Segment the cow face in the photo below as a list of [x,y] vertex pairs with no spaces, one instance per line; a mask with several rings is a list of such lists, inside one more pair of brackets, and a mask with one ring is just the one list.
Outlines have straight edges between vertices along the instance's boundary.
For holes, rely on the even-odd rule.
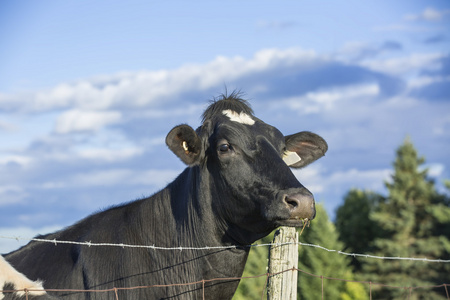
[[212,197],[214,211],[228,223],[250,232],[265,235],[278,226],[302,226],[303,222],[314,219],[315,214],[314,199],[311,193],[299,183],[289,168],[304,167],[324,155],[327,150],[327,143],[318,135],[308,132],[300,132],[293,135],[285,136],[278,130],[255,117],[245,101],[233,98],[226,98],[212,104],[205,113],[203,124],[196,132],[187,125],[176,126],[167,136],[166,142],[169,147],[182,161],[191,166],[197,165],[208,173],[214,189]]

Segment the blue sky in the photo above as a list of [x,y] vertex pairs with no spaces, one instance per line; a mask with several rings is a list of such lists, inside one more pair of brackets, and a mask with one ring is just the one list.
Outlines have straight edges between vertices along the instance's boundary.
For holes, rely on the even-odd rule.
[[[164,145],[164,137],[172,127],[183,122],[195,127],[200,125],[200,116],[208,101],[226,90],[241,89],[250,101],[258,117],[288,134],[304,130],[316,132],[328,141],[330,150],[325,158],[302,170],[295,172],[299,179],[332,214],[348,190],[353,187],[385,192],[383,182],[389,178],[396,149],[408,135],[421,155],[425,156],[431,175],[440,186],[443,179],[450,178],[450,33],[450,4],[446,1],[302,1],[229,1],[225,2],[199,1],[187,4],[181,1],[2,1],[0,6],[0,235],[29,237],[61,228],[105,207],[150,195],[170,182],[185,167]],[[0,238],[0,253],[16,249],[20,243]]]

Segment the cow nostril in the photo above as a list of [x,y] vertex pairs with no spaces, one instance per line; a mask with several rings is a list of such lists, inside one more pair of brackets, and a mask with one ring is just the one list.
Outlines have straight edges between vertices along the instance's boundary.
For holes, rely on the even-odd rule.
[[296,193],[289,193],[284,194],[282,200],[285,206],[289,211],[289,219],[304,219],[306,218],[310,220],[314,219],[315,213],[315,205],[313,196],[304,192],[298,192]]
[[290,210],[297,208],[299,205],[298,200],[295,199],[290,197],[287,194],[284,198],[284,202],[287,203],[288,206]]

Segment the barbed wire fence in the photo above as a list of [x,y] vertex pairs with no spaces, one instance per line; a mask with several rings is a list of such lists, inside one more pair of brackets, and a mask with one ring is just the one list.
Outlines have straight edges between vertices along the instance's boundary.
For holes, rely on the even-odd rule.
[[[178,247],[162,247],[154,245],[134,245],[119,243],[121,244],[109,243],[99,243],[88,241],[84,242],[68,241],[52,239],[29,238],[25,238],[18,236],[14,237],[8,236],[0,236],[0,239],[10,239],[19,241],[21,240],[47,243],[51,243],[55,245],[62,244],[69,244],[93,247],[110,247],[133,248],[143,248],[155,250],[175,251],[194,250],[234,249],[239,248],[268,247],[272,245],[279,246],[295,244],[291,242],[283,243],[266,243],[247,245],[214,246],[192,247],[176,246]],[[416,261],[440,263],[450,263],[450,260],[442,259],[435,259],[411,257],[392,257],[378,256],[366,254],[351,253],[333,249],[329,249],[319,245],[297,242],[298,246],[313,247],[329,252],[333,252],[341,255],[386,260],[403,260]]]
[[[192,282],[157,285],[126,287],[115,287],[108,289],[88,290],[66,289],[44,289],[48,292],[72,292],[95,293],[114,293],[116,300],[119,300],[118,292],[140,289],[160,288],[178,286],[183,286],[202,285],[202,299],[205,299],[205,284],[217,281],[250,280],[263,277],[266,277],[266,282],[261,288],[261,299],[265,299],[267,284],[270,277],[287,272],[298,272],[321,280],[322,292],[322,299],[324,299],[324,294],[325,280],[331,280],[362,284],[368,286],[368,293],[369,299],[372,299],[372,291],[375,286],[393,289],[402,289],[408,292],[408,298],[409,300],[415,290],[424,289],[444,289],[448,300],[450,300],[450,283],[444,283],[440,285],[420,286],[394,286],[365,280],[359,281],[313,274],[297,268],[291,268],[275,273],[266,273],[253,276],[222,278],[204,279]],[[52,239],[28,238],[8,236],[0,236],[0,239],[7,239],[32,241],[46,243],[51,243],[56,246],[59,244],[71,244],[92,247],[110,247],[133,248],[143,248],[155,250],[172,251],[206,250],[221,249],[233,249],[247,247],[251,248],[256,247],[280,246],[294,244],[290,242],[286,243],[265,243],[248,245],[244,246],[240,245],[222,246],[186,247],[181,246],[177,247],[162,247],[154,245],[139,245],[104,243],[97,243],[89,241],[83,242],[68,241]],[[325,248],[319,245],[297,242],[299,246],[311,247],[341,255],[371,259],[420,261],[431,263],[450,263],[450,260],[442,259],[435,259],[411,257],[387,257],[370,255],[366,254],[350,253],[338,250]],[[23,290],[0,290],[0,293],[6,293],[23,292],[27,300],[30,294],[35,290],[21,289]]]

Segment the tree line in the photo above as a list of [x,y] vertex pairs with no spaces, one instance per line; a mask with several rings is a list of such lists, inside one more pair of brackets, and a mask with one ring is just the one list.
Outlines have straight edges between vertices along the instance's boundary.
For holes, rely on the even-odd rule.
[[[428,169],[424,168],[425,158],[420,156],[408,137],[396,151],[391,179],[385,183],[387,196],[368,190],[352,189],[345,196],[341,205],[337,208],[334,223],[330,220],[322,204],[317,205],[317,215],[311,226],[303,231],[299,241],[305,243],[319,245],[329,249],[341,250],[346,252],[373,255],[383,257],[398,257],[421,258],[450,260],[450,179],[445,182],[447,191],[439,192],[434,181],[428,175]],[[387,260],[347,256],[311,247],[299,246],[299,269],[316,275],[351,280],[373,282],[391,286],[406,287],[434,286],[450,282],[450,263],[441,263],[405,260]],[[446,299],[450,288],[435,288],[408,290],[377,285],[371,285],[372,299]],[[369,299],[368,284],[324,279],[323,287],[324,299]],[[298,299],[322,299],[322,279],[299,272]],[[253,247],[251,251],[243,276],[253,276],[267,273],[268,247]],[[267,277],[242,280],[234,299],[259,299]],[[270,243],[274,235],[269,235],[260,242]]]

